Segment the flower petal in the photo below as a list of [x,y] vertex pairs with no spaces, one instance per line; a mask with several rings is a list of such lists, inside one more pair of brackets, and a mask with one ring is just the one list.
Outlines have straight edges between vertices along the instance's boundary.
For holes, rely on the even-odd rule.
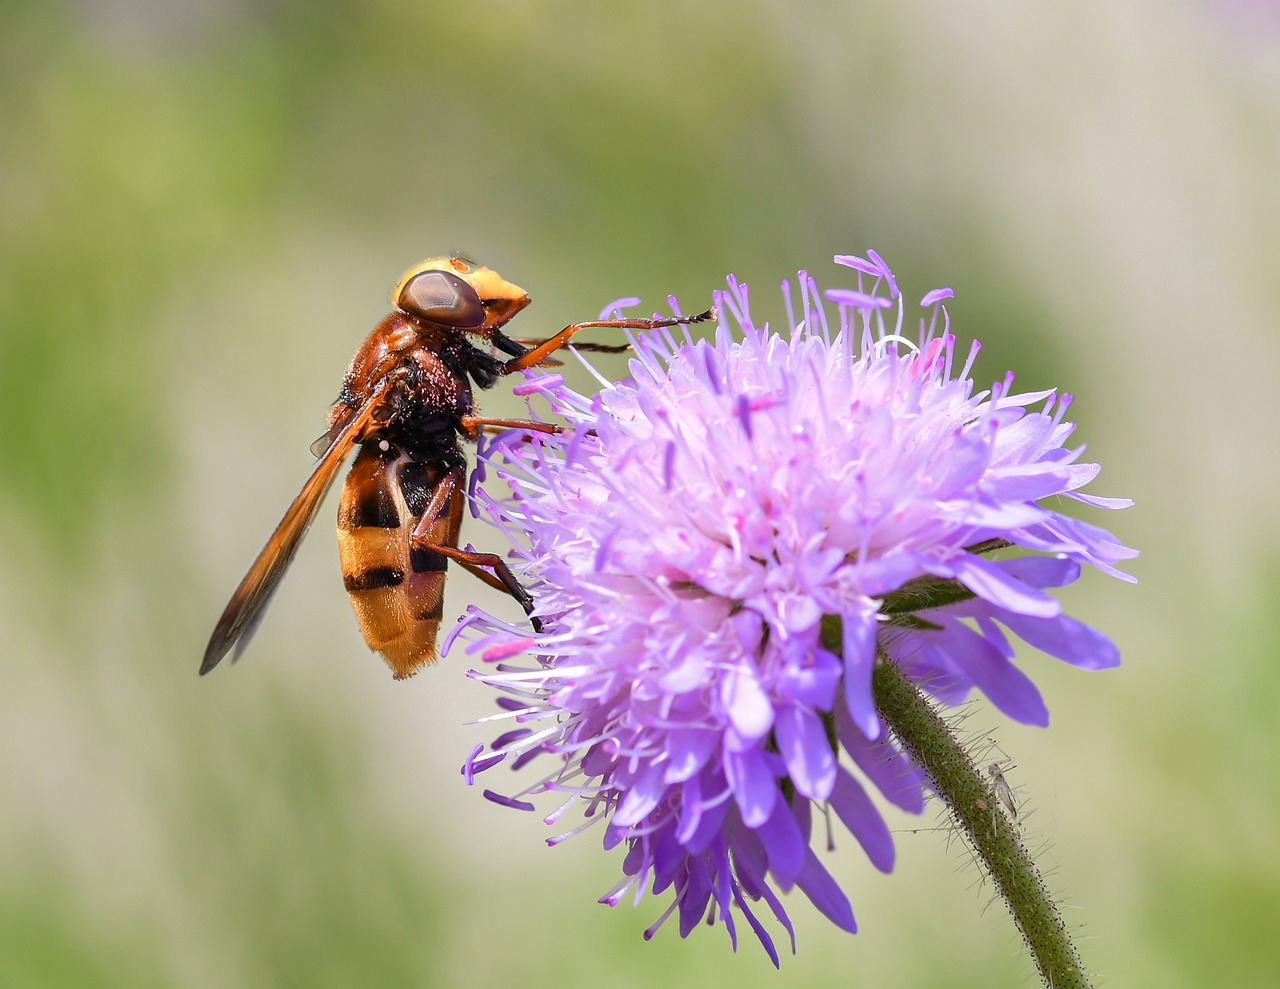
[[779,752],[786,764],[788,775],[800,794],[814,800],[822,801],[828,799],[836,778],[836,760],[822,722],[811,712],[796,705],[790,705],[778,710],[774,730]]
[[818,910],[838,927],[850,933],[856,933],[857,927],[849,901],[829,873],[820,863],[811,849],[806,849],[806,858],[804,867],[796,879],[796,884],[806,895]]
[[1111,640],[1093,628],[1065,615],[1050,619],[1042,619],[1005,613],[999,618],[1017,635],[1029,644],[1046,653],[1082,669],[1098,670],[1116,667],[1120,661],[1119,651]]
[[756,748],[750,748],[743,751],[726,751],[724,759],[725,774],[746,827],[756,828],[764,823],[772,812],[779,795],[774,776],[762,751]]
[[726,671],[721,680],[721,700],[729,720],[739,735],[748,740],[755,740],[764,737],[772,727],[774,716],[772,704],[755,675],[741,665]]
[[720,738],[714,731],[691,728],[680,728],[671,730],[668,736],[668,744],[666,752],[668,759],[663,780],[668,785],[682,782],[695,776],[707,762],[719,744]]
[[871,695],[871,676],[875,660],[878,625],[877,616],[864,614],[845,618],[842,627],[842,643],[845,666],[845,699],[849,715],[865,736],[870,739],[878,737],[882,725]]
[[930,572],[946,577],[954,577],[980,597],[1009,611],[1040,617],[1054,617],[1062,611],[1058,600],[1038,589],[1017,579],[1006,571],[971,553],[963,553],[939,565],[929,567]]
[[830,800],[831,805],[842,822],[863,848],[873,865],[882,872],[891,872],[894,863],[895,851],[891,834],[885,821],[860,785],[847,770],[840,768]]
[[963,674],[966,679],[981,690],[1003,713],[1021,723],[1044,727],[1048,724],[1048,713],[1040,694],[1030,679],[976,632],[957,622],[948,622],[943,631],[920,636],[925,643],[923,652],[941,665],[949,666]]
[[803,866],[808,845],[786,800],[777,800],[769,819],[756,829],[768,857],[769,868],[777,877],[794,880]]

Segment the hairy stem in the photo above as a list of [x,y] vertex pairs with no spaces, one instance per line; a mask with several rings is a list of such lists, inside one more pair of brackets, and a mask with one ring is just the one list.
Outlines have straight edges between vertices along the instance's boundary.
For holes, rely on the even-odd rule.
[[968,840],[1008,908],[1031,953],[1044,985],[1053,989],[1087,989],[1090,985],[1067,929],[1027,851],[992,786],[985,779],[935,707],[897,664],[882,655],[878,659],[872,680],[874,700],[879,713],[908,754],[925,771],[932,786]]

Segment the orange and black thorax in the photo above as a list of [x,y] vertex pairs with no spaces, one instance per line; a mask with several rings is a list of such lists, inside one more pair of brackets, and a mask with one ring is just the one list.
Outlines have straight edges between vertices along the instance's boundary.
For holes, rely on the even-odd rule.
[[390,314],[372,331],[354,357],[330,417],[330,429],[339,426],[352,411],[367,402],[376,384],[386,381],[371,423],[358,441],[362,443],[388,444],[418,461],[462,468],[466,460],[458,442],[466,433],[461,420],[474,410],[473,383],[487,389],[495,383],[502,362],[474,347],[459,330],[441,326],[398,312]]

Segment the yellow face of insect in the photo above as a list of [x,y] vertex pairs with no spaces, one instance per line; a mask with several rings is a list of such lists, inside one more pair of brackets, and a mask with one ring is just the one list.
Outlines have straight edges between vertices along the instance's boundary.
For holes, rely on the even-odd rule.
[[430,322],[482,336],[502,326],[529,303],[529,296],[523,289],[505,280],[493,270],[458,257],[442,257],[423,261],[406,272],[392,294],[392,304],[402,311]]

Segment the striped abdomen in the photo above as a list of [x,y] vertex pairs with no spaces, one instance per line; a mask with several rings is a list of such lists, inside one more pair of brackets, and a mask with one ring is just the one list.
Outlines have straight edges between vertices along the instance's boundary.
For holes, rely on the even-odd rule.
[[[363,446],[346,478],[340,499],[337,524],[339,552],[345,585],[363,635],[370,648],[381,653],[397,680],[409,676],[436,658],[435,644],[442,613],[446,558],[429,550],[411,548],[411,535],[421,519],[445,471],[441,467],[418,462],[393,447],[383,452],[376,443]],[[465,496],[459,485],[439,518],[424,532],[426,543],[456,547]]]

